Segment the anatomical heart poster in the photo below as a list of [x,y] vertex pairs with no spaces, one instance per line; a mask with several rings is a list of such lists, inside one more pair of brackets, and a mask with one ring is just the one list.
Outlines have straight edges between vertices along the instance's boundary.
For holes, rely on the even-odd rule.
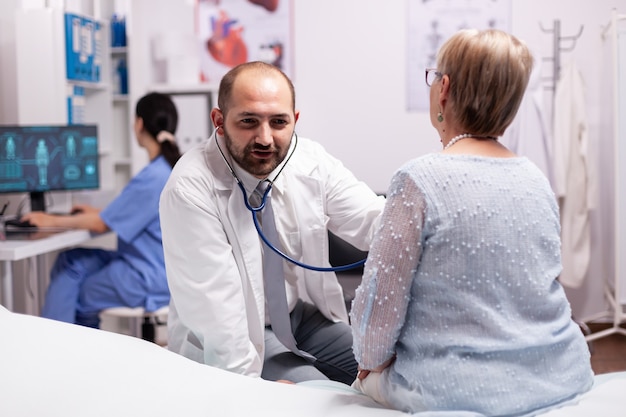
[[276,65],[290,77],[292,57],[292,0],[197,0],[196,17],[196,30],[200,40],[201,81],[217,84],[224,74],[236,65],[251,61],[261,61]]

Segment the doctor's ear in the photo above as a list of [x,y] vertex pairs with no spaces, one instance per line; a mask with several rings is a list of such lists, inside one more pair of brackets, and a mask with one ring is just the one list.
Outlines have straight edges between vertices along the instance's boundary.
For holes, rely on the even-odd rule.
[[224,117],[222,111],[218,108],[213,108],[211,111],[211,120],[216,130],[224,126]]

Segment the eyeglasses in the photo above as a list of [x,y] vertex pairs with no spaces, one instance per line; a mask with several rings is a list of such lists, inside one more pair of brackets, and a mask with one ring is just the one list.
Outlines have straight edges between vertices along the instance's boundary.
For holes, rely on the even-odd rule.
[[433,82],[434,82],[443,75],[442,73],[438,72],[436,68],[426,68],[425,71],[425,81],[427,86],[431,87]]

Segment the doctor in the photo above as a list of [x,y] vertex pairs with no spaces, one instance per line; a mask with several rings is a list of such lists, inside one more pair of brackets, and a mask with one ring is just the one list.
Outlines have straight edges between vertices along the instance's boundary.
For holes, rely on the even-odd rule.
[[253,216],[245,204],[261,180],[272,180],[271,198],[279,240],[286,254],[304,263],[329,267],[328,230],[362,250],[368,249],[376,220],[385,202],[314,141],[297,137],[294,129],[300,113],[295,110],[294,84],[278,68],[261,62],[240,64],[224,76],[219,87],[218,106],[210,113],[216,132],[205,145],[186,152],[176,166],[161,196],[160,211],[167,276],[172,298],[168,324],[170,349],[196,361],[237,373],[272,380],[300,381],[318,379],[331,379],[351,384],[358,370],[351,348],[352,340],[342,290],[334,273],[313,271],[282,261],[291,328],[298,348],[314,358],[304,357],[287,348],[277,339],[268,316],[264,289],[263,256],[267,250],[255,229]]

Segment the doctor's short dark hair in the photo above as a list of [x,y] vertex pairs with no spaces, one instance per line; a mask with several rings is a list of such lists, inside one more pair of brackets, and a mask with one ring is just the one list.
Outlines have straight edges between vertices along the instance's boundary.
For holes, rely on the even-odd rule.
[[273,73],[281,76],[287,82],[291,95],[292,109],[295,113],[295,89],[293,84],[287,75],[276,66],[260,61],[254,61],[245,63],[236,66],[224,75],[220,82],[218,93],[218,106],[224,116],[227,114],[233,90],[234,84],[238,76],[244,72],[251,71],[256,71],[261,74]]
[[460,125],[461,130],[477,135],[488,136],[501,136],[513,120],[518,110],[528,84],[533,65],[533,58],[526,44],[508,33],[494,29],[485,30],[467,29],[458,32],[446,41],[439,51],[437,58],[437,68],[440,73],[448,75],[450,80],[449,105],[454,118]]

